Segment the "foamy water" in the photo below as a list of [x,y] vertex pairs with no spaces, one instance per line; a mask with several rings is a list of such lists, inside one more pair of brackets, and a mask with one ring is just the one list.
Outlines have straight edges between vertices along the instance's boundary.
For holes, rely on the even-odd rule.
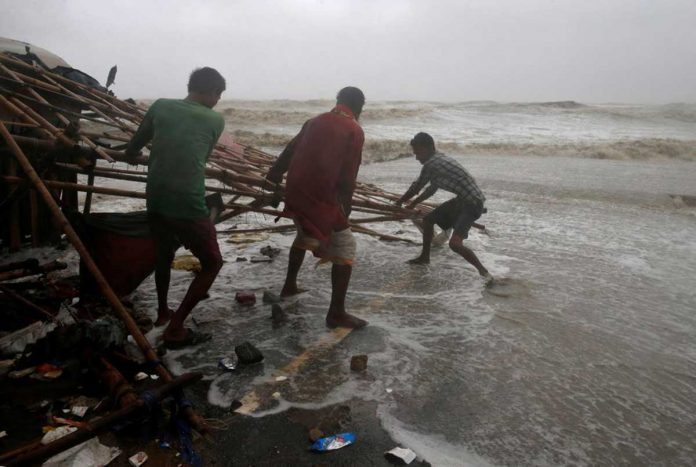
[[[391,160],[409,151],[408,142],[415,132],[424,131],[431,133],[443,150],[464,154],[536,155],[628,160],[667,159],[696,160],[696,104],[676,104],[647,106],[620,104],[584,104],[573,102],[519,103],[475,102],[451,103],[423,102],[372,102],[368,99],[361,120],[366,133],[365,161]],[[277,150],[288,142],[306,120],[331,108],[332,101],[224,101],[217,108],[226,118],[228,130],[245,143]]]
[[[280,291],[293,234],[276,234],[249,246],[228,243],[229,234],[218,235],[226,262],[209,295],[193,314],[201,329],[215,336],[207,345],[167,354],[167,363],[177,372],[193,370],[205,372],[210,403],[225,407],[255,390],[261,402],[256,417],[296,407],[319,407],[357,397],[377,402],[384,427],[402,444],[437,465],[692,465],[696,455],[696,350],[693,345],[696,332],[694,273],[696,269],[696,217],[694,209],[675,204],[669,194],[696,195],[696,164],[684,162],[611,161],[576,158],[520,157],[489,155],[457,156],[479,181],[488,198],[489,213],[480,220],[491,230],[491,237],[473,231],[468,242],[495,276],[502,278],[501,285],[488,291],[470,266],[445,247],[434,251],[430,267],[412,267],[403,263],[420,252],[418,247],[358,235],[358,256],[348,297],[349,309],[370,321],[370,326],[333,345],[315,349],[316,344],[332,337],[322,322],[330,299],[330,267],[318,267],[308,257],[300,276],[301,284],[312,289],[297,300],[284,327],[272,326],[269,306],[260,303],[262,290]],[[412,158],[362,167],[360,178],[396,192],[404,191],[420,169]],[[265,363],[223,374],[215,367],[220,358],[232,354],[234,346],[248,339],[265,353]],[[235,262],[236,257],[256,255],[265,244],[283,248],[283,253],[272,263]],[[156,299],[151,277],[133,296],[136,306],[154,312]],[[192,277],[190,273],[173,270],[171,301],[178,304]],[[288,374],[288,381],[269,384],[281,369],[311,348],[307,364]],[[272,221],[265,215],[249,214],[219,226],[219,230]],[[257,291],[259,303],[249,309],[234,304],[234,292],[247,289]],[[410,224],[389,223],[376,228],[419,240],[418,231]],[[369,354],[368,371],[359,375],[348,370],[351,355]],[[129,205],[100,198],[96,210],[129,209]]]

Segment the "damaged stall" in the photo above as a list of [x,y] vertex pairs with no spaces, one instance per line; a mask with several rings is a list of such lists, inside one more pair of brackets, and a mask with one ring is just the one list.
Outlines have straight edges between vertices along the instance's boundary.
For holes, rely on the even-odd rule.
[[[200,379],[200,373],[173,377],[143,333],[152,325],[146,317],[138,316],[122,298],[133,292],[154,269],[154,250],[144,212],[92,213],[93,195],[144,199],[148,156],[139,157],[137,166],[125,164],[124,148],[141,121],[146,110],[132,101],[120,100],[93,79],[49,53],[22,43],[1,39],[0,46],[0,90],[0,249],[16,252],[27,246],[53,245],[65,249],[67,241],[80,257],[80,277],[55,276],[55,272],[69,265],[31,259],[0,264],[0,300],[2,307],[0,386],[6,400],[12,400],[7,413],[35,427],[38,419],[46,433],[60,431],[65,436],[20,436],[0,438],[0,465],[22,465],[41,461],[89,440],[102,431],[116,427],[145,426],[162,412],[161,399],[170,399],[168,414],[177,423],[174,443],[191,464],[197,461],[190,445],[191,429],[204,433],[210,428],[186,398],[182,388]],[[264,213],[272,219],[284,216],[278,205],[282,198],[282,184],[270,187],[264,177],[276,158],[256,148],[235,143],[224,136],[212,151],[206,170],[207,201],[216,224],[250,212]],[[367,228],[368,224],[414,219],[432,208],[424,204],[417,211],[395,206],[399,196],[359,182],[353,198],[353,231],[388,240],[413,241]],[[294,229],[293,225],[266,224],[253,229],[228,231],[238,235]],[[128,182],[128,188],[116,187],[114,182]],[[27,412],[14,414],[20,404]],[[86,394],[74,393],[78,387]]]

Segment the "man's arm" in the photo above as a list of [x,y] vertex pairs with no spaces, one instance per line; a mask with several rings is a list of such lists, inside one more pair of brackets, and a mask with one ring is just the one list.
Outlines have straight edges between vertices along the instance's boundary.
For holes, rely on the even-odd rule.
[[420,203],[431,197],[437,190],[437,187],[436,187],[431,184],[421,195],[411,202],[408,206],[409,210],[414,208]]
[[348,218],[352,210],[352,199],[356,184],[357,177],[362,158],[362,150],[364,143],[364,134],[361,130],[355,134],[349,146],[349,151],[341,169],[341,177],[338,183],[338,199],[343,209],[344,215]]
[[[420,174],[418,179],[414,182],[412,184],[403,196],[396,202],[397,206],[401,206],[405,202],[409,200],[423,189],[427,184],[430,180],[429,172],[426,167],[423,167]],[[437,189],[432,186],[422,194],[424,195],[432,190],[427,196],[426,198],[432,196]]]
[[266,176],[267,180],[275,184],[281,183],[284,174],[288,171],[295,149],[296,144],[306,127],[308,122],[306,122],[300,131],[286,146]]
[[151,141],[154,133],[154,127],[153,123],[154,117],[154,110],[157,104],[156,100],[150,107],[146,113],[139,127],[129,142],[125,151],[126,159],[133,160],[139,156],[141,149]]

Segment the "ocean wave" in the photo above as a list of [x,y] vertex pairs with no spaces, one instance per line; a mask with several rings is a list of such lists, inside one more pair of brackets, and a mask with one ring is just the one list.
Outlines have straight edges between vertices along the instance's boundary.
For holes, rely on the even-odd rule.
[[[444,153],[459,154],[526,155],[556,157],[574,157],[619,160],[673,160],[696,161],[696,140],[685,140],[648,138],[643,139],[593,143],[528,144],[524,143],[502,143],[498,142],[478,143],[438,142],[438,149]],[[376,139],[366,138],[362,156],[366,162],[379,162],[412,156],[408,140]],[[251,131],[237,130],[232,133],[238,142],[252,146],[279,150],[289,142],[293,135],[287,135],[268,133],[256,133]]]
[[[224,117],[228,125],[239,127],[252,127],[260,124],[282,126],[295,126],[300,127],[308,120],[321,113],[311,109],[303,110],[290,110],[279,108],[264,108],[232,107],[226,106],[218,110]],[[361,121],[372,122],[409,118],[428,114],[432,109],[428,107],[419,106],[413,107],[398,107],[394,106],[366,108],[361,116]]]

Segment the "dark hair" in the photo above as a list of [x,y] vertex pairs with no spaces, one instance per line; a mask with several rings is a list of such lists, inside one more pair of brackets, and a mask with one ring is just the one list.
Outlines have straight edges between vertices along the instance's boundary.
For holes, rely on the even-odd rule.
[[349,87],[345,87],[338,92],[337,97],[337,104],[342,104],[347,106],[356,114],[360,114],[362,110],[363,106],[365,102],[365,97],[363,93],[359,88],[350,86]]
[[425,147],[431,149],[435,149],[435,145],[434,140],[430,135],[424,132],[418,132],[413,138],[410,142],[410,144],[413,148],[413,146]]
[[188,84],[188,93],[194,92],[200,94],[219,95],[226,89],[226,82],[222,75],[216,70],[210,67],[203,67],[194,70],[190,76]]

